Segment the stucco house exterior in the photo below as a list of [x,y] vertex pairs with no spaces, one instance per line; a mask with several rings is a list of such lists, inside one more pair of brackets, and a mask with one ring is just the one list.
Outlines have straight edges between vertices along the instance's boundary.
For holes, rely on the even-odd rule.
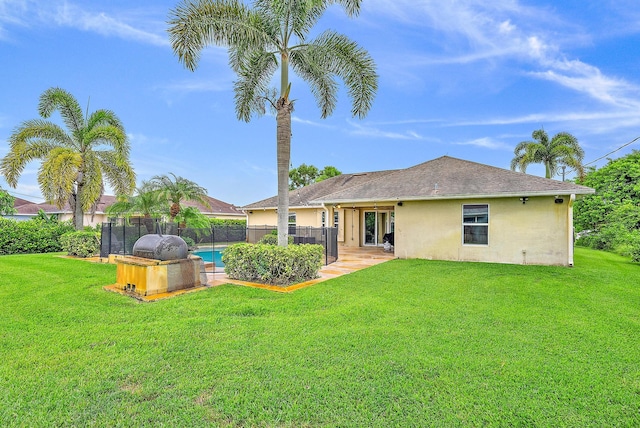
[[[382,245],[384,234],[394,233],[394,253],[396,257],[447,260],[573,266],[573,202],[582,195],[594,193],[593,189],[568,182],[557,181],[450,157],[444,156],[406,169],[340,175],[290,192],[290,223],[299,226],[334,226],[338,228],[338,240],[341,245],[353,247]],[[276,225],[277,200],[276,196],[244,206],[249,226]]]

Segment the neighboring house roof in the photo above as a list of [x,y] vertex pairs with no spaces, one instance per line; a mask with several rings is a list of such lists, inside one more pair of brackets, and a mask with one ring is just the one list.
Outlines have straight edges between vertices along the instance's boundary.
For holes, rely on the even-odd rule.
[[[26,215],[36,215],[41,210],[48,214],[56,214],[67,213],[71,214],[73,212],[70,205],[67,203],[61,208],[55,205],[44,203],[28,203],[16,207],[17,214]],[[111,205],[116,201],[116,197],[109,195],[102,195],[96,207],[96,214],[104,213],[106,208]]]
[[594,193],[594,189],[568,182],[564,182],[540,177],[455,158],[444,156],[403,170],[399,170],[382,178],[366,182],[359,186],[333,193],[317,199],[315,202],[324,203],[333,203],[367,201],[390,201],[440,199],[458,199],[474,197],[499,197],[586,194]]
[[[594,189],[568,182],[553,180],[446,156],[444,156],[406,169],[363,173],[359,174],[344,174],[290,192],[290,207],[320,206],[327,203],[403,201],[412,200],[443,199],[459,199],[477,197],[499,197],[559,195],[576,194],[594,194]],[[277,208],[277,195],[264,200],[247,205],[243,209]]]
[[14,208],[16,208],[20,206],[28,204],[32,204],[32,202],[21,198],[15,197],[14,198]]
[[[207,197],[210,204],[211,208],[206,207],[202,204],[192,201],[181,202],[184,207],[193,206],[197,208],[204,214],[233,215],[244,217],[246,215],[233,205],[227,203],[211,197]],[[61,208],[47,203],[28,203],[16,207],[17,214],[28,215],[36,215],[41,209],[48,214],[73,213],[69,203]],[[96,207],[96,214],[103,214],[109,206],[116,202],[117,197],[110,195],[102,195]]]
[[[351,174],[343,174],[293,190],[289,191],[290,207],[297,207],[321,206],[321,203],[315,201],[335,192],[343,191],[386,176],[397,170],[389,170],[387,171],[366,172]],[[277,196],[274,196],[242,207],[243,210],[273,208],[277,208]]]
[[180,203],[185,207],[196,207],[200,212],[204,214],[219,215],[235,215],[244,217],[245,215],[240,209],[233,205],[223,201],[207,196],[207,199],[210,205],[210,208],[198,202],[192,201],[185,201]]

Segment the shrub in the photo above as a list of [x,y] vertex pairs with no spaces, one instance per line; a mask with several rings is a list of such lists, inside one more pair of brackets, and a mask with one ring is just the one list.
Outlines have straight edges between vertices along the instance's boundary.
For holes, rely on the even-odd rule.
[[97,233],[90,231],[77,231],[73,232],[64,233],[60,238],[60,243],[63,251],[67,252],[67,254],[86,258],[98,253],[100,249],[100,241]]
[[211,225],[216,226],[241,226],[246,227],[246,219],[227,219],[209,218]]
[[285,286],[317,278],[319,269],[322,265],[323,249],[322,245],[291,245],[285,248],[274,245],[262,244],[251,244],[241,243],[227,247],[223,255],[223,261],[225,265],[225,271],[229,278],[252,282]]
[[[277,230],[273,230],[268,234],[264,235],[258,242],[260,244],[273,245],[277,245],[278,241]],[[291,246],[293,244],[294,240],[292,236],[288,236],[288,242]]]
[[18,221],[11,219],[0,218],[0,255],[11,254],[36,253],[56,252],[61,251],[59,239],[61,235],[74,229],[70,222],[62,222],[47,220],[36,218],[26,221]]

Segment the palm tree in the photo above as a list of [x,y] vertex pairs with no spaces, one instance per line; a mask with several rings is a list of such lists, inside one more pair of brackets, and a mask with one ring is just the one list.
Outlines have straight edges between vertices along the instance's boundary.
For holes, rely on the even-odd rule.
[[208,207],[210,207],[207,197],[207,190],[194,182],[171,173],[169,174],[173,176],[173,180],[167,175],[153,176],[149,183],[150,189],[157,191],[159,199],[170,203],[170,210],[169,208],[170,220],[173,222],[175,218],[180,212],[182,208],[180,202],[184,200],[198,201]]
[[[361,0],[254,0],[252,9],[237,0],[184,0],[170,15],[169,37],[174,51],[184,66],[193,71],[197,66],[201,50],[210,44],[228,47],[230,64],[238,78],[234,83],[237,118],[248,122],[253,114],[263,115],[265,111],[265,99],[276,110],[277,130],[278,212],[278,244],[286,247],[288,240],[289,179],[292,101],[290,96],[289,66],[310,85],[323,119],[331,114],[336,106],[338,86],[334,78],[339,77],[344,83],[352,102],[352,114],[361,118],[369,112],[377,87],[377,76],[374,62],[368,53],[344,35],[328,30],[311,40],[306,37],[329,6],[339,3],[350,17],[359,14]],[[279,65],[280,69],[280,91],[267,89]]]
[[123,215],[127,219],[134,215],[143,215],[143,222],[149,233],[153,233],[153,221],[152,217],[161,215],[164,202],[159,199],[158,195],[158,191],[152,190],[149,182],[143,181],[140,187],[136,188],[134,196],[126,195],[118,195],[116,202],[106,209],[107,215],[111,217]]
[[545,165],[546,173],[546,178],[551,178],[558,174],[558,167],[566,166],[571,168],[578,173],[579,178],[584,175],[584,168],[582,164],[584,156],[584,151],[580,146],[577,139],[571,134],[564,132],[558,133],[550,140],[543,128],[532,132],[533,141],[524,141],[519,143],[514,150],[515,157],[511,160],[511,170],[520,169],[521,172],[525,172],[528,165],[534,163],[541,163]]
[[49,88],[40,97],[38,111],[43,119],[48,119],[55,110],[59,111],[68,132],[52,122],[40,119],[27,120],[20,125],[9,138],[9,152],[0,162],[0,170],[9,185],[15,188],[18,180],[26,164],[36,159],[43,160],[38,173],[38,183],[45,199],[61,208],[67,201],[73,210],[74,225],[77,230],[83,229],[84,212],[88,210],[95,211],[95,206],[104,192],[104,180],[119,194],[130,193],[135,186],[135,174],[130,164],[129,157],[130,146],[122,123],[112,111],[100,109],[85,117],[76,99],[68,92],[59,88]]

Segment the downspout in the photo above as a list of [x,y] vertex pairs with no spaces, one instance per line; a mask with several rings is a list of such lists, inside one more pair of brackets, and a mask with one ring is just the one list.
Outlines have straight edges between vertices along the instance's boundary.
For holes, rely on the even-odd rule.
[[568,231],[567,235],[568,241],[568,266],[573,267],[574,265],[574,238],[573,215],[573,205],[576,198],[575,194],[571,194],[568,205],[567,222],[567,226]]

